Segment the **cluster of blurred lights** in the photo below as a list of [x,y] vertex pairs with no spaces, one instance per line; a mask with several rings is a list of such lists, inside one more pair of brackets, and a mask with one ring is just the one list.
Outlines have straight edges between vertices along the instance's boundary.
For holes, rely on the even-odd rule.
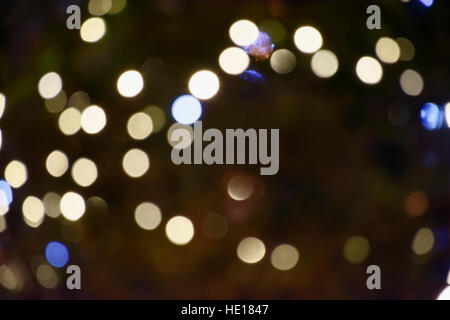
[[[270,56],[270,67],[279,74],[286,74],[294,70],[297,64],[296,56],[288,49],[278,49],[272,53],[273,45],[269,36],[249,20],[240,20],[232,24],[229,30],[229,37],[237,47],[231,47],[222,51],[219,57],[219,66],[227,74],[238,75],[249,71],[250,55],[256,58]],[[39,79],[38,91],[50,113],[59,113],[58,125],[64,135],[73,135],[81,129],[88,134],[97,134],[107,125],[106,113],[101,107],[89,104],[89,96],[81,91],[72,95],[68,104],[60,74],[50,71]],[[181,95],[172,103],[172,116],[178,122],[168,129],[168,139],[171,144],[171,133],[200,119],[202,112],[201,100],[210,100],[220,91],[220,80],[214,72],[209,70],[200,70],[192,75],[188,82],[189,95]],[[85,214],[86,206],[84,198],[76,192],[68,192],[62,196],[50,191],[42,200],[33,196],[27,197],[22,206],[24,221],[31,227],[38,227],[47,215],[54,218],[62,214],[68,221],[77,221]],[[304,26],[297,29],[294,35],[294,42],[298,50],[306,54],[311,54],[311,68],[314,74],[321,78],[330,78],[337,72],[339,65],[336,55],[331,51],[322,49],[323,41],[321,33],[314,27]],[[106,32],[106,24],[102,16],[108,13],[118,13],[126,6],[126,0],[89,0],[89,13],[98,17],[90,18],[83,23],[80,34],[84,42],[98,42]],[[28,175],[26,166],[18,160],[12,160],[5,169],[5,181],[0,181],[0,233],[7,227],[3,216],[12,200],[12,188],[20,188],[27,181]],[[161,129],[165,122],[164,112],[155,106],[131,115],[127,123],[127,132],[134,140],[144,140],[153,132]],[[406,38],[391,39],[383,36],[376,44],[375,53],[380,61],[391,65],[399,60],[410,61],[414,55],[414,45]],[[169,241],[176,245],[186,245],[194,238],[195,230],[192,221],[184,216],[174,216],[166,222],[165,232]],[[150,167],[149,157],[142,149],[131,149],[123,157],[122,166],[126,174],[133,178],[142,177]],[[158,205],[145,201],[136,207],[134,216],[136,224],[144,230],[154,230],[161,224],[162,216]],[[251,264],[261,261],[266,253],[266,247],[260,239],[248,236],[237,245],[237,256],[241,261]],[[367,84],[377,84],[383,76],[383,68],[378,60],[368,55],[359,59],[356,65],[356,73],[360,80]],[[121,96],[128,98],[137,96],[145,86],[141,73],[135,70],[129,70],[122,73],[117,80],[117,90]],[[96,181],[98,175],[96,163],[88,159],[80,158],[72,166],[71,175],[76,184],[82,187],[88,187]],[[279,270],[290,270],[297,264],[299,259],[299,252],[293,245],[281,244],[273,250],[270,258],[272,266]],[[345,258],[352,263],[360,263],[367,259],[370,249],[369,241],[361,236],[354,236],[345,243],[343,251]],[[450,119],[450,103],[445,106],[444,112],[435,104],[429,103],[423,106],[420,115],[424,127],[429,130],[438,129],[442,124],[444,118]],[[231,178],[227,186],[228,195],[235,201],[244,201],[251,197],[254,191],[254,184],[250,177],[238,175]],[[224,236],[229,228],[225,216],[210,213],[203,221],[203,231],[209,239],[218,239]],[[400,75],[400,86],[404,93],[411,96],[421,95],[424,85],[423,79],[417,71],[407,69]],[[61,177],[69,168],[68,156],[56,149],[46,158],[46,170],[54,177]],[[45,251],[48,263],[55,267],[65,266],[69,259],[69,253],[66,246],[58,242],[50,242]],[[412,244],[412,249],[418,256],[430,252],[434,244],[434,233],[426,227],[417,231]],[[427,209],[428,199],[424,193],[416,192],[409,195],[405,202],[405,209],[410,216],[421,216]],[[43,264],[37,268],[36,277],[41,285],[48,288],[54,288],[59,280],[51,266]],[[11,289],[19,287],[13,271],[3,264],[0,268],[0,284]],[[0,92],[0,119],[5,111],[6,99]],[[440,295],[448,298],[450,291],[447,287]],[[429,7],[433,0],[420,1]],[[268,56],[263,52],[270,47]],[[183,147],[191,145],[191,139]]]

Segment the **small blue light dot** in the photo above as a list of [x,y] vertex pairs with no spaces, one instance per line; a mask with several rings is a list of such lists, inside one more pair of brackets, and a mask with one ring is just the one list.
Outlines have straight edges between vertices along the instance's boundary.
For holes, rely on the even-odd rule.
[[433,103],[428,103],[424,104],[420,111],[420,116],[422,123],[423,126],[428,130],[434,130],[440,128],[442,124],[444,118],[443,114],[437,105]]
[[426,6],[429,7],[433,5],[434,0],[420,0],[421,3]]
[[69,252],[66,246],[62,243],[53,241],[48,243],[45,250],[45,255],[48,262],[53,266],[59,268],[63,267],[68,263],[69,259]]

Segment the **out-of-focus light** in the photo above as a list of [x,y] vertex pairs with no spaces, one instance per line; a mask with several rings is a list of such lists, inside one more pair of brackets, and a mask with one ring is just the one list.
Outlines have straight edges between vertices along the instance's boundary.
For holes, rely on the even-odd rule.
[[112,0],[112,7],[109,11],[108,13],[111,14],[117,14],[121,12],[126,6],[127,2],[126,0]]
[[134,70],[128,70],[121,74],[118,79],[117,84],[117,89],[121,96],[129,98],[134,97],[139,94],[142,90],[144,85],[143,77],[138,71]]
[[184,124],[191,124],[198,120],[201,116],[202,112],[202,106],[199,100],[194,97],[190,95],[182,95],[175,100],[172,105],[172,115],[175,120],[179,123]]
[[450,286],[447,286],[439,295],[437,298],[437,300],[450,300]]
[[76,221],[80,219],[84,215],[86,208],[85,202],[82,196],[74,192],[66,192],[62,197],[60,201],[60,210],[64,218],[70,221]]
[[17,160],[13,160],[6,166],[4,175],[6,180],[10,186],[16,189],[19,188],[25,184],[28,178],[28,174],[26,166],[21,162]]
[[45,99],[51,99],[55,97],[59,94],[62,89],[62,80],[58,73],[54,72],[50,72],[41,77],[39,81],[38,86],[38,90],[41,97]]
[[81,128],[81,114],[79,110],[73,107],[69,107],[60,114],[58,121],[58,125],[61,132],[65,135],[73,135],[77,133]]
[[423,215],[426,211],[428,207],[429,203],[429,201],[428,197],[424,192],[420,191],[415,191],[413,192],[412,192],[406,197],[404,206],[406,213],[410,216],[415,217]]
[[400,84],[402,89],[405,94],[412,96],[417,96],[422,92],[424,85],[423,79],[422,78],[420,74],[414,70],[408,69],[403,72],[400,77]]
[[433,5],[434,1],[435,0],[419,0],[424,6],[429,7]]
[[265,60],[271,55],[273,51],[274,45],[269,35],[265,32],[260,31],[259,34],[258,38],[250,45],[249,46],[245,46],[244,49],[249,55],[260,61]]
[[0,265],[0,284],[6,289],[12,291],[16,291],[20,290],[20,281],[11,268],[6,265]]
[[112,7],[112,1],[110,0],[90,0],[88,6],[88,10],[90,14],[96,16],[100,16],[104,15],[109,12]]
[[122,165],[123,169],[127,175],[133,178],[138,178],[144,175],[148,170],[150,166],[150,161],[148,155],[143,151],[139,149],[131,149],[125,154],[123,158]]
[[446,122],[448,127],[450,128],[450,102],[449,102],[444,106],[444,110]]
[[69,259],[69,252],[66,246],[59,242],[53,241],[48,243],[45,249],[45,255],[47,260],[49,264],[57,268],[61,268],[63,267],[68,263]]
[[86,20],[82,25],[80,31],[80,35],[82,40],[86,42],[93,43],[98,41],[103,37],[106,32],[106,26],[105,22],[102,18],[98,17],[94,17]]
[[80,158],[73,164],[71,172],[72,177],[76,184],[83,187],[87,187],[93,184],[96,180],[98,176],[98,172],[96,164],[92,161],[86,158]]
[[382,78],[383,74],[383,70],[381,65],[374,57],[364,56],[357,61],[356,67],[356,71],[357,75],[362,82],[372,85],[378,83]]
[[202,70],[193,74],[189,80],[188,84],[190,93],[197,98],[202,100],[206,100],[211,98],[216,95],[219,90],[220,84],[219,79],[216,74],[208,70]]
[[176,245],[185,245],[189,243],[192,239],[194,235],[194,226],[190,219],[186,217],[182,216],[175,216],[170,219],[167,223],[165,229],[166,235],[171,242]]
[[257,26],[252,22],[248,20],[241,20],[234,22],[231,26],[229,30],[229,34],[230,38],[236,45],[241,46],[247,46],[252,44],[257,39],[259,34],[259,30]]
[[133,139],[138,140],[143,140],[147,138],[151,134],[153,130],[153,122],[151,117],[147,113],[139,112],[132,115],[129,119],[127,123],[127,129],[128,133]]
[[286,30],[284,26],[279,20],[271,19],[266,19],[261,23],[261,27],[260,29],[268,33],[274,43],[278,44],[284,41],[286,37]]
[[139,227],[145,230],[152,230],[156,229],[159,225],[161,221],[162,217],[161,216],[161,212],[158,206],[152,203],[146,202],[141,204],[136,208],[135,213],[135,220]]
[[246,263],[251,264],[259,262],[264,256],[266,251],[264,243],[260,239],[253,237],[247,237],[240,242],[237,248],[237,255],[240,260]]
[[257,83],[261,83],[266,81],[264,75],[255,70],[251,69],[246,69],[241,75],[240,73],[240,78],[246,81]]
[[52,218],[57,218],[61,213],[60,208],[60,204],[61,196],[58,194],[53,192],[50,192],[46,193],[43,199],[43,202],[45,210],[46,215]]
[[56,287],[58,283],[58,277],[56,273],[51,266],[50,266],[46,264],[39,265],[36,271],[36,277],[41,286],[42,286],[47,289],[52,289]]
[[184,125],[179,123],[173,123],[169,128],[167,132],[167,138],[168,142],[173,148],[178,149],[184,149],[188,147],[193,143],[194,135],[192,127],[188,125]]
[[354,236],[347,240],[344,246],[343,252],[345,257],[349,262],[357,264],[362,262],[368,257],[370,250],[370,246],[369,242],[365,237],[359,236]]
[[6,230],[7,226],[6,221],[3,215],[0,215],[0,233],[1,233]]
[[311,61],[311,67],[314,73],[319,77],[324,78],[328,78],[332,76],[337,72],[339,64],[337,58],[334,53],[328,50],[320,50],[313,54]]
[[4,180],[0,180],[0,193],[5,197],[1,199],[4,201],[0,201],[0,207],[4,206],[8,206],[12,203],[13,199],[13,193],[10,185]]
[[398,61],[400,57],[400,48],[396,41],[388,37],[383,37],[378,40],[376,44],[375,51],[378,57],[381,61],[385,63],[390,64],[394,63]]
[[278,73],[281,74],[285,74],[289,73],[295,69],[297,63],[295,55],[290,51],[286,49],[280,49],[275,51],[274,51],[270,59],[270,64],[273,70]]
[[51,113],[57,113],[61,111],[65,108],[67,102],[67,98],[66,94],[62,89],[59,94],[53,98],[45,100],[45,105],[47,110]]
[[304,26],[297,29],[294,35],[294,42],[296,46],[301,52],[309,54],[314,53],[322,47],[323,41],[321,33],[313,27],[309,26]]
[[238,201],[243,201],[247,199],[252,195],[254,187],[253,186],[253,182],[251,178],[247,176],[243,175],[237,175],[230,179],[227,188],[228,193],[231,198]]
[[44,206],[41,200],[33,196],[28,196],[24,201],[22,207],[22,211],[24,220],[28,225],[32,227],[36,227],[40,225],[43,221],[45,216],[45,211]]
[[104,111],[101,107],[94,105],[88,107],[82,112],[81,119],[81,126],[84,131],[89,134],[96,134],[100,132],[104,128],[106,124],[106,115]]
[[411,41],[406,38],[401,37],[396,39],[396,41],[400,48],[400,55],[399,59],[403,61],[411,61],[414,57],[415,53],[415,49],[414,45]]
[[90,98],[88,94],[86,92],[82,91],[77,91],[71,95],[68,102],[68,106],[71,107],[81,110],[85,108],[90,105]]
[[65,153],[61,151],[57,150],[55,150],[49,154],[46,160],[46,168],[49,174],[53,176],[54,177],[61,177],[67,170],[69,166],[69,161]]
[[221,238],[225,236],[228,230],[228,222],[226,218],[222,215],[217,214],[213,213],[208,215],[203,219],[202,224],[202,229],[206,237],[210,239],[216,240]]
[[429,253],[432,249],[434,245],[435,240],[434,235],[431,229],[427,228],[420,228],[415,235],[413,239],[412,246],[412,250],[418,255],[423,255]]
[[0,119],[1,119],[4,113],[6,106],[6,98],[4,94],[2,93],[0,93]]
[[446,281],[449,286],[450,284],[450,268],[447,275],[447,277]]
[[422,106],[422,107],[420,111],[420,117],[423,125],[425,129],[430,130],[434,130],[439,128],[442,124],[443,120],[443,116],[441,113],[441,111],[437,105],[433,103],[427,103]]
[[271,262],[274,267],[275,268],[283,271],[292,269],[297,264],[299,259],[299,255],[298,251],[294,246],[287,244],[282,244],[277,247],[272,251],[271,258]]
[[143,111],[151,117],[153,126],[153,132],[159,132],[164,126],[166,122],[166,117],[164,112],[160,107],[156,106],[147,106]]
[[219,59],[219,64],[222,70],[227,73],[232,75],[236,75],[240,74],[246,70],[249,65],[250,61],[249,57],[243,49],[235,47],[231,47],[226,49],[220,54]]

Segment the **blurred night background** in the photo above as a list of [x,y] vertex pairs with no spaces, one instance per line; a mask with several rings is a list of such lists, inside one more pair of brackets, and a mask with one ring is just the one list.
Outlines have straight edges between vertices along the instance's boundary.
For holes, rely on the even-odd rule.
[[[325,1],[301,0],[68,0],[62,1],[0,0],[0,64],[0,299],[436,299],[441,293],[449,299],[450,153],[449,57],[450,53],[449,0]],[[168,133],[181,124],[172,104],[178,97],[190,94],[200,99],[203,128],[280,129],[280,167],[277,175],[260,176],[259,165],[173,165]],[[381,290],[366,289],[366,267],[374,264],[381,267]],[[70,264],[81,267],[81,290],[66,289],[66,269]],[[81,7],[81,30],[68,30],[66,8],[72,4]],[[373,3],[381,8],[381,29],[368,30],[366,8]],[[182,117],[193,118],[192,104],[186,104]],[[190,79],[199,70],[209,70],[205,78]],[[257,38],[247,43],[257,29]]]

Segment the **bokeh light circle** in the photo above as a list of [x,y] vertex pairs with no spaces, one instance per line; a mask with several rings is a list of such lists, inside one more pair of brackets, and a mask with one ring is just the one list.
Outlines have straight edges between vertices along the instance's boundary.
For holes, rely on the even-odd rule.
[[45,249],[45,255],[47,260],[49,264],[55,267],[60,268],[64,267],[68,262],[69,260],[69,252],[66,246],[59,242],[53,241],[48,243]]

